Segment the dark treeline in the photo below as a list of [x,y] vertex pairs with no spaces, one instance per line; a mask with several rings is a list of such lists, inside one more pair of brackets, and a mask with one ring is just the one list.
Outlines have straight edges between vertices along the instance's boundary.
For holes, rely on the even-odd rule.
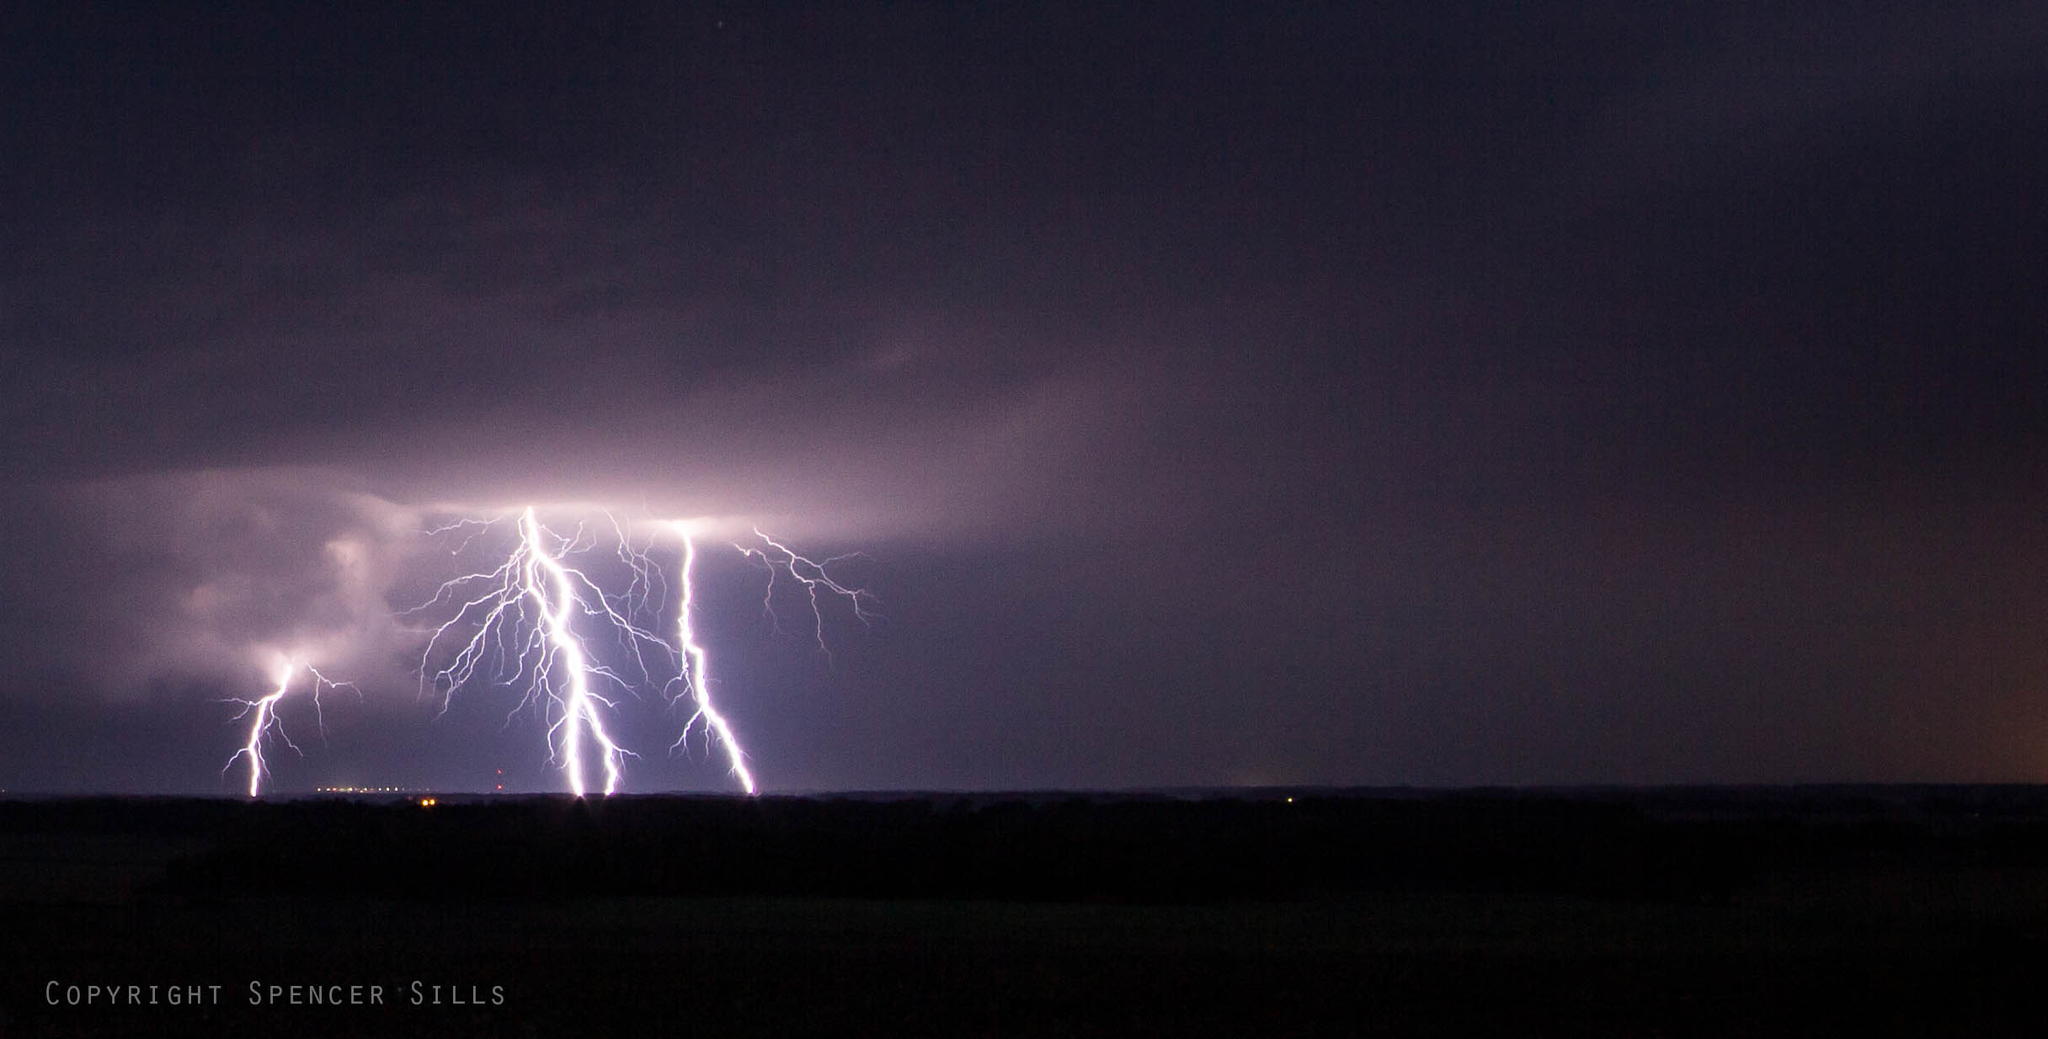
[[166,894],[328,893],[428,898],[575,895],[742,895],[1153,901],[1302,898],[1366,891],[1546,892],[1709,902],[1742,891],[1765,876],[1810,869],[2048,865],[2048,818],[2037,798],[1983,787],[1905,794],[1880,788],[1798,793],[1771,791],[1488,793],[1393,796],[1302,796],[1296,799],[1047,798],[753,799],[635,797],[582,801],[560,798],[448,801],[427,808],[411,802],[65,799],[0,804],[0,835],[65,834],[176,840],[184,847],[153,889]]

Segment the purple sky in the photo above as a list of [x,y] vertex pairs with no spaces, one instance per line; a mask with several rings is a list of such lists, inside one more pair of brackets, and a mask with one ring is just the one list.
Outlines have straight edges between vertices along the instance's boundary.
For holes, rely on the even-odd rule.
[[[600,13],[372,2],[327,8],[9,5],[0,26],[0,447],[7,551],[0,602],[0,789],[213,792],[240,736],[220,698],[262,692],[261,646],[309,645],[365,693],[328,701],[329,738],[277,756],[279,789],[361,781],[480,787],[498,766],[547,787],[532,720],[502,724],[509,690],[481,688],[438,722],[415,701],[418,637],[392,614],[456,571],[420,530],[457,510],[599,502],[630,516],[743,516],[820,554],[861,549],[886,622],[871,632],[828,612],[833,661],[760,616],[761,572],[730,552],[707,560],[703,591],[726,704],[768,789],[2042,779],[2048,755],[2048,471],[2039,243],[2048,239],[2048,19],[2036,4],[1879,4],[1846,11],[1628,4],[1258,4],[658,5]],[[664,758],[672,733],[639,719],[629,788],[725,788],[714,761]]]

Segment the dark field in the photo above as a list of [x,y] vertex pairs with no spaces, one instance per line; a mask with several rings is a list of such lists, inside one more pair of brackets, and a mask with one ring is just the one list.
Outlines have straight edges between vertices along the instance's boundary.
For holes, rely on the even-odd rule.
[[[645,798],[401,803],[78,800],[0,803],[0,1035],[255,1035],[908,1034],[1063,1035],[1520,1034],[1524,1035],[2041,1034],[2048,1025],[2048,791],[2007,786],[1440,794],[1311,792],[1282,797],[770,799]],[[117,986],[157,1005],[68,1004],[72,986]],[[214,1005],[169,1005],[169,987],[220,986]],[[346,999],[381,985],[382,1005],[305,1005],[315,994]]]

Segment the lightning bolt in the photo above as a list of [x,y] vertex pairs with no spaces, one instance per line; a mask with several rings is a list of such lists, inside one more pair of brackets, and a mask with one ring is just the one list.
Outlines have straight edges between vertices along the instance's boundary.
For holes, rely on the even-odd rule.
[[[630,619],[636,600],[644,596],[645,555],[620,533],[619,551],[637,576],[625,599],[613,600],[582,570],[564,561],[595,541],[584,528],[565,538],[542,525],[535,508],[528,506],[517,516],[518,545],[503,563],[490,570],[463,575],[443,583],[432,598],[408,614],[444,603],[460,603],[453,617],[432,631],[422,656],[422,694],[438,691],[444,715],[456,690],[474,681],[480,670],[510,685],[524,681],[527,689],[506,720],[538,703],[547,722],[548,762],[559,762],[574,795],[587,794],[585,750],[596,752],[605,795],[617,792],[624,758],[633,755],[614,740],[605,727],[604,712],[617,704],[594,687],[601,680],[631,691],[629,678],[597,662],[575,623],[579,617],[600,619],[633,661],[641,680],[651,680],[650,651],[680,661],[672,645]],[[430,662],[465,624],[475,626],[446,667],[432,671]],[[499,521],[465,520],[429,533],[464,530],[470,540]]]
[[[626,753],[607,734],[596,705],[603,702],[609,708],[613,703],[591,692],[590,681],[594,670],[572,625],[573,612],[584,603],[579,597],[577,582],[581,574],[568,568],[546,550],[533,508],[522,515],[521,526],[529,558],[523,583],[526,594],[546,605],[537,579],[544,570],[554,585],[556,601],[552,612],[545,613],[542,625],[554,653],[559,655],[567,672],[567,693],[562,699],[563,709],[558,725],[565,769],[576,797],[585,795],[581,755],[585,730],[600,752],[605,778],[604,792],[608,796],[616,791],[620,774],[620,760]],[[544,657],[540,676],[550,674],[554,661]]]
[[[608,796],[620,789],[626,758],[636,756],[613,738],[606,722],[619,703],[603,693],[608,687],[635,693],[652,687],[674,704],[686,695],[693,708],[669,750],[681,749],[695,732],[722,749],[732,775],[749,796],[758,792],[757,781],[731,721],[716,703],[711,655],[696,633],[698,540],[706,521],[669,521],[661,525],[678,536],[683,550],[676,583],[680,600],[673,644],[637,620],[658,611],[671,586],[651,554],[653,540],[639,544],[613,516],[606,514],[626,589],[615,597],[575,561],[606,539],[584,524],[563,535],[543,524],[534,506],[488,519],[464,518],[425,533],[460,537],[450,554],[457,555],[509,521],[517,535],[511,550],[494,565],[441,582],[428,600],[400,613],[404,617],[433,611],[446,619],[418,631],[426,636],[419,667],[419,696],[440,699],[438,716],[446,714],[457,691],[483,681],[522,689],[505,719],[507,725],[528,708],[543,718],[548,764],[559,766],[572,793],[582,798],[595,786]],[[831,568],[860,553],[813,560],[756,528],[761,547],[733,546],[770,571],[763,604],[772,619],[777,573],[785,573],[807,590],[817,644],[829,659],[822,604],[829,596],[843,599],[864,626],[874,620],[872,594],[834,574]],[[297,752],[277,713],[301,665],[285,657],[276,671],[276,689],[261,698],[232,700],[249,721],[246,741],[222,771],[247,758],[250,796],[257,796],[267,771],[263,748],[272,734]],[[321,690],[339,685],[307,665],[317,716]]]
[[693,576],[697,552],[691,523],[683,521],[670,524],[681,538],[684,546],[680,578],[682,596],[678,624],[679,641],[686,658],[684,680],[697,709],[683,727],[671,751],[683,744],[696,724],[701,720],[709,734],[714,733],[726,751],[732,772],[748,795],[756,793],[755,780],[745,762],[745,755],[726,718],[716,708],[712,700],[710,667],[706,650],[696,639],[693,628],[694,603]]
[[316,712],[316,726],[324,737],[325,731],[320,695],[323,689],[347,687],[361,693],[352,683],[332,681],[311,665],[301,665],[289,657],[280,660],[275,673],[276,689],[267,695],[256,699],[231,698],[225,702],[243,705],[233,719],[250,718],[246,740],[222,769],[223,776],[240,760],[247,759],[249,767],[247,794],[251,799],[260,795],[262,781],[268,770],[263,751],[264,740],[272,733],[295,753],[304,754],[290,738],[278,713],[278,705],[290,692],[292,679],[302,666],[311,678],[311,698]]

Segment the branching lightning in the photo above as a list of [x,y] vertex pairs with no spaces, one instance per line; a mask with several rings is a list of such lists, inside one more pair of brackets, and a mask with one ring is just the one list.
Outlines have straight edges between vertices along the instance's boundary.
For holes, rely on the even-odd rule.
[[[439,699],[438,716],[446,714],[457,690],[476,684],[507,685],[522,692],[505,717],[507,726],[529,708],[543,718],[548,764],[559,766],[571,791],[579,797],[596,787],[608,796],[620,790],[626,759],[637,756],[614,738],[607,724],[620,702],[607,693],[655,693],[676,704],[687,698],[691,709],[669,751],[685,749],[693,732],[721,748],[732,775],[749,796],[759,788],[731,719],[715,703],[711,656],[698,634],[697,568],[704,521],[668,521],[657,527],[681,540],[675,641],[658,634],[645,618],[659,614],[670,587],[664,568],[655,562],[652,540],[639,544],[611,514],[604,516],[625,589],[610,593],[581,561],[607,538],[584,523],[565,535],[549,529],[532,506],[494,519],[463,519],[425,533],[459,537],[450,554],[459,555],[509,521],[517,535],[510,552],[494,565],[443,581],[428,599],[401,615],[433,614],[444,618],[426,629],[419,667],[419,695]],[[872,621],[872,594],[837,577],[830,568],[859,554],[812,560],[757,529],[762,547],[733,546],[770,571],[763,604],[772,618],[778,571],[803,586],[813,614],[813,636],[829,660],[821,604],[826,596],[843,599],[864,626]],[[337,686],[312,668],[284,660],[277,670],[275,691],[257,699],[236,699],[249,723],[246,742],[227,764],[249,759],[249,796],[258,796],[265,775],[264,742],[271,733],[297,752],[276,712],[301,666],[311,675],[316,713],[321,689]]]
[[772,619],[775,582],[778,571],[786,572],[806,589],[814,622],[813,631],[819,650],[830,660],[831,652],[825,640],[823,616],[820,601],[821,591],[845,600],[864,627],[871,627],[876,617],[870,612],[873,602],[871,593],[862,588],[845,584],[831,575],[828,568],[836,564],[865,556],[860,552],[831,557],[819,562],[806,557],[754,527],[753,533],[768,547],[760,550],[736,543],[734,547],[744,555],[765,564],[769,577],[763,600],[763,609]]
[[[680,659],[672,645],[631,619],[634,597],[641,595],[642,553],[621,535],[619,552],[635,563],[635,583],[626,596],[615,601],[581,569],[564,563],[564,559],[591,546],[591,537],[582,526],[571,536],[556,535],[540,523],[535,509],[528,507],[517,517],[518,547],[493,570],[467,574],[440,584],[433,598],[408,613],[451,602],[460,604],[453,616],[433,630],[421,657],[421,694],[439,693],[444,714],[455,691],[478,677],[480,669],[502,684],[525,684],[524,695],[507,716],[508,721],[522,709],[538,705],[546,721],[550,763],[560,763],[573,793],[582,797],[588,788],[584,753],[594,750],[602,771],[604,793],[617,792],[623,758],[631,755],[606,730],[604,712],[616,703],[596,690],[597,681],[631,691],[634,677],[645,684],[654,677],[647,654],[660,653],[674,663]],[[631,659],[638,674],[630,677],[596,661],[576,623],[580,619],[601,621]],[[451,640],[461,643],[449,663],[436,671],[431,663]],[[464,521],[441,531],[492,526],[497,521]],[[464,530],[472,539],[480,530]]]
[[323,689],[346,687],[361,693],[352,683],[332,681],[314,667],[286,658],[279,661],[275,675],[277,689],[259,699],[230,698],[228,702],[242,705],[242,710],[234,716],[236,720],[251,718],[246,740],[222,769],[223,774],[232,769],[236,761],[246,758],[249,764],[247,795],[254,798],[260,794],[262,781],[267,772],[263,748],[266,737],[273,734],[295,753],[304,754],[289,736],[278,713],[278,705],[289,694],[292,679],[302,667],[311,679],[311,699],[315,709],[316,725],[324,735],[325,729],[320,697]]

